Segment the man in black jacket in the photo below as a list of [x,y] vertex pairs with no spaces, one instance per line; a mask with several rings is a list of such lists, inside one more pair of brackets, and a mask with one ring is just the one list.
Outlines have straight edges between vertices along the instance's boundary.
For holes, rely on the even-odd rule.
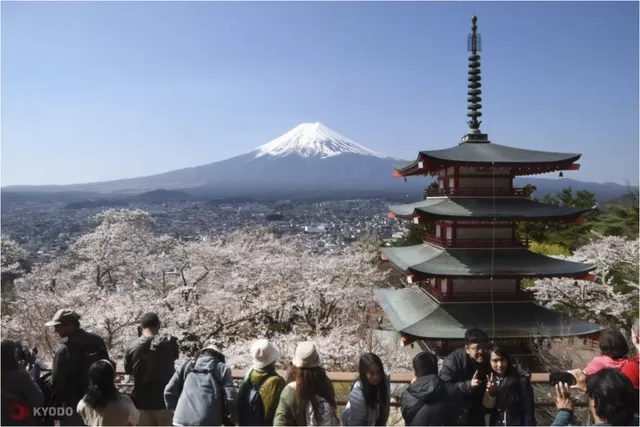
[[165,408],[164,389],[173,376],[175,369],[175,362],[179,357],[179,349],[176,338],[167,334],[159,333],[161,324],[158,314],[150,312],[142,316],[139,331],[140,336],[128,346],[125,352],[125,373],[132,376],[134,380],[134,389],[132,395],[133,401],[140,413],[139,425],[156,426],[172,426],[173,412]]
[[485,425],[484,415],[486,411],[482,403],[487,377],[490,371],[488,356],[488,337],[484,331],[477,329],[470,329],[465,332],[465,346],[450,353],[444,360],[440,372],[440,378],[446,382],[454,385],[464,395],[464,401],[457,425]]
[[59,418],[60,425],[79,426],[85,425],[76,410],[78,402],[84,397],[88,387],[88,372],[91,364],[102,359],[108,359],[109,355],[103,339],[94,333],[87,332],[80,327],[80,316],[71,309],[60,309],[55,314],[52,320],[44,324],[48,326],[53,326],[56,332],[64,341],[56,350],[52,366],[52,372],[49,384],[53,394],[51,405],[69,407],[73,409],[73,415]]
[[427,351],[423,351],[414,357],[413,364],[415,379],[403,393],[401,399],[401,411],[406,426],[438,426],[455,424],[462,402],[462,393],[452,384],[447,383],[437,376],[438,369],[436,356]]

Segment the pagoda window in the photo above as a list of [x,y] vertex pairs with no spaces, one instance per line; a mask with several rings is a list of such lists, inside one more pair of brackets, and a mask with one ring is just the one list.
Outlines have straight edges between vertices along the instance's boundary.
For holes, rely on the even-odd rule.
[[439,183],[439,187],[440,189],[444,189],[444,181],[443,179],[439,179],[438,182]]
[[439,224],[437,224],[435,228],[436,237],[440,238],[441,236],[441,225]]
[[452,191],[455,187],[455,178],[451,177],[453,178],[449,178],[449,189],[452,189]]
[[451,241],[453,239],[452,234],[453,236],[453,232],[452,227],[446,227],[446,237],[447,241]]
[[442,294],[445,295],[447,294],[448,283],[448,279],[444,278],[445,279],[441,279],[441,289],[440,289]]

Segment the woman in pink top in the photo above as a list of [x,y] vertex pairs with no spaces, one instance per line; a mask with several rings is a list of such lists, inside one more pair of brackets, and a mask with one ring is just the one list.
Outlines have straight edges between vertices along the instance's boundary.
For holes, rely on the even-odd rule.
[[594,358],[584,369],[585,374],[592,375],[604,368],[612,368],[620,370],[624,366],[627,361],[627,357],[629,350],[628,344],[623,334],[618,331],[606,331],[600,336],[599,344],[601,355]]

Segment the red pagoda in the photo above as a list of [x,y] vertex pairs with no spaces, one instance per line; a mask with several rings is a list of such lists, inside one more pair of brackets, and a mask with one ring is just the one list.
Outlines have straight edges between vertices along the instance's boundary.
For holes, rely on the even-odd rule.
[[424,201],[390,207],[390,217],[422,224],[432,223],[435,227],[434,233],[425,235],[423,245],[384,248],[382,257],[406,274],[407,286],[403,289],[379,289],[375,291],[376,299],[395,329],[403,335],[403,343],[418,340],[437,351],[463,338],[466,328],[484,329],[493,340],[522,342],[533,336],[554,337],[588,335],[598,332],[601,326],[565,316],[536,304],[532,293],[521,288],[521,280],[548,277],[568,277],[585,280],[593,280],[594,265],[565,261],[529,252],[527,242],[517,237],[516,228],[520,221],[582,223],[585,209],[554,206],[531,200],[525,189],[513,187],[514,177],[560,171],[578,170],[581,154],[535,151],[495,144],[480,130],[481,116],[480,38],[474,15],[469,40],[468,104],[469,130],[457,146],[439,150],[421,151],[414,162],[396,167],[395,177],[424,176],[437,176],[438,188],[426,189]]

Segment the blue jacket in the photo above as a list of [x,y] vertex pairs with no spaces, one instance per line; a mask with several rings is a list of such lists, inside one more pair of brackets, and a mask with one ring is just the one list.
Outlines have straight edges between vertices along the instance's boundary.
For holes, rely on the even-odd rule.
[[342,417],[343,425],[348,426],[386,426],[390,410],[390,376],[386,375],[382,382],[387,389],[387,395],[389,399],[381,404],[374,408],[369,407],[366,403],[360,381],[356,382],[348,397],[348,402],[343,412]]
[[230,422],[235,424],[235,413],[236,392],[232,379],[232,372],[226,365],[215,358],[208,355],[201,355],[196,359],[189,359],[181,367],[179,371],[175,373],[164,390],[164,398],[167,409],[174,411],[173,423],[182,426],[222,425]]

